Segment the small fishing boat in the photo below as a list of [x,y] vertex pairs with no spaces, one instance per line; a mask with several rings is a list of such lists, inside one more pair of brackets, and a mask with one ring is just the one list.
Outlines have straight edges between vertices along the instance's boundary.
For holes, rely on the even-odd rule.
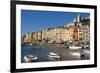
[[51,53],[47,56],[50,58],[55,59],[60,59],[60,55],[52,52],[50,52]]
[[39,58],[37,56],[31,55],[25,55],[24,58],[24,62],[27,62],[25,63],[29,62],[33,62],[37,60]]
[[68,48],[73,49],[81,49],[83,47],[77,46],[71,46]]
[[31,43],[28,45],[32,46],[34,44]]
[[70,53],[72,54],[71,55],[75,56],[80,58],[81,57],[85,56],[85,52],[83,51],[74,51]]

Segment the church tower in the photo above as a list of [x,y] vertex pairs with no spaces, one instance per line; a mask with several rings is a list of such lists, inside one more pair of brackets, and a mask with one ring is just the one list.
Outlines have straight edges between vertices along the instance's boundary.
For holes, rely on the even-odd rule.
[[81,20],[81,18],[80,13],[77,17],[77,22],[80,22]]

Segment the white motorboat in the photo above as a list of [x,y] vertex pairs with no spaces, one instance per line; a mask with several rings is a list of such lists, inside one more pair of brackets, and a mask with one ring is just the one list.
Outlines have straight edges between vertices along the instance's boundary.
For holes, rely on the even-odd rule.
[[50,58],[56,59],[60,59],[60,55],[52,52],[49,52],[51,53],[47,56]]
[[70,53],[74,56],[79,56],[80,58],[81,54],[78,52],[72,52]]
[[77,51],[78,52],[71,52],[71,55],[76,56],[78,58],[79,58],[85,55],[85,52],[81,52]]
[[37,60],[39,58],[37,56],[31,55],[28,55],[24,56],[24,62],[32,62]]
[[31,46],[34,44],[29,44]]
[[71,46],[68,48],[73,49],[81,49],[83,47],[77,46]]

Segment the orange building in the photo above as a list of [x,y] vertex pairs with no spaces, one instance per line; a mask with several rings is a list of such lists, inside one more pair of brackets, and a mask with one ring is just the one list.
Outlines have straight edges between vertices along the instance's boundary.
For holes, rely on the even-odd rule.
[[76,26],[73,30],[73,42],[78,42],[78,36],[79,38],[78,34],[78,30]]

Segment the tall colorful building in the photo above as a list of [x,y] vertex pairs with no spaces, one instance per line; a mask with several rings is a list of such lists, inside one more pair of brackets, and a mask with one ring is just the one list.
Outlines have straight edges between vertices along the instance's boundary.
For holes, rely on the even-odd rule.
[[[60,27],[56,28],[46,29],[39,32],[29,33],[25,35],[27,36],[24,36],[24,40],[25,42],[29,42],[33,41],[39,43],[43,40],[44,40],[48,43],[63,43],[61,42],[68,43],[72,43],[81,42],[85,42],[85,43],[90,41],[90,22],[88,21],[82,21],[82,19],[80,15],[79,15],[73,20],[74,21],[70,23],[63,26],[59,28]],[[88,19],[89,21],[89,16]]]

